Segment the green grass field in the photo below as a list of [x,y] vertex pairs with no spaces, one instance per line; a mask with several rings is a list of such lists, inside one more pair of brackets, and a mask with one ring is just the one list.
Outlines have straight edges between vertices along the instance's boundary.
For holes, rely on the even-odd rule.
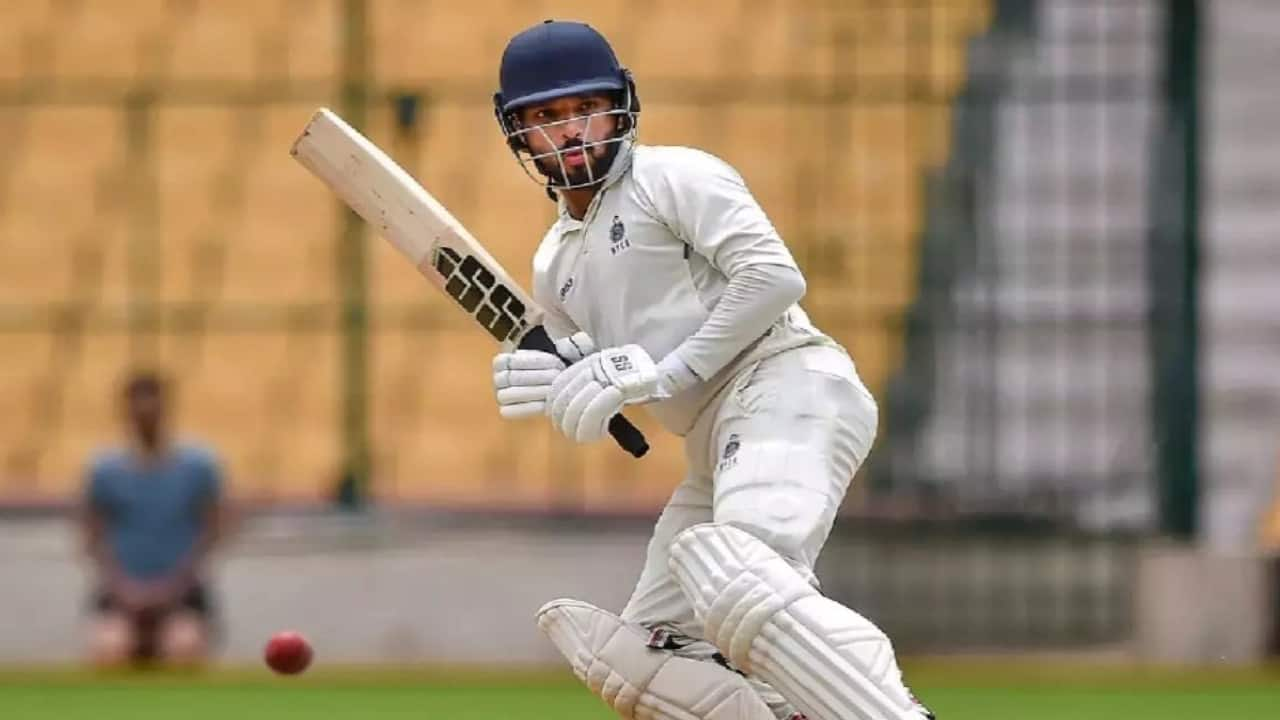
[[[445,718],[452,720],[503,720],[507,718],[543,718],[561,720],[609,720],[613,715],[566,674],[507,674],[323,669],[298,678],[276,680],[264,671],[221,671],[197,675],[98,675],[64,671],[0,671],[0,717],[15,720],[313,720],[320,718],[375,720]],[[946,720],[1253,720],[1280,717],[1280,671],[1141,672],[1116,668],[946,661],[911,664],[906,668],[918,694]]]

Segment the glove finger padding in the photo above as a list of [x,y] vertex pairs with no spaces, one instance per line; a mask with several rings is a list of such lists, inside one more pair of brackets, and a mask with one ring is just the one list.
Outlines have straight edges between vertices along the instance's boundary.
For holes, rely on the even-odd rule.
[[552,383],[548,400],[547,412],[557,426],[561,426],[561,421],[566,409],[577,394],[589,383],[595,381],[593,370],[590,362],[583,362],[572,366],[560,374]]
[[550,388],[550,383],[540,385],[528,386],[524,385],[506,386],[499,386],[496,391],[496,398],[500,414],[503,418],[514,419],[529,417],[545,413],[546,401]]
[[526,386],[548,386],[565,368],[564,363],[556,356],[545,352],[529,350],[519,350],[513,353],[498,353],[493,360],[493,386],[497,389]]
[[505,419],[521,419],[543,415],[545,412],[545,401],[534,402],[511,404],[503,404],[499,406],[500,415]]
[[575,384],[568,387],[565,393],[569,400],[560,413],[552,417],[565,435],[572,439],[577,440],[578,430],[578,423],[588,404],[605,389],[595,378],[588,377],[586,381],[580,385]]
[[564,434],[579,443],[589,443],[600,439],[604,433],[593,432],[589,424],[584,425],[583,421],[588,411],[593,410],[595,414],[599,414],[603,406],[610,417],[618,412],[622,406],[622,393],[612,386],[604,386],[593,379],[576,392],[560,420],[560,427]]
[[543,387],[549,390],[553,382],[563,371],[558,369],[548,369],[544,370],[513,370],[501,371],[494,374],[493,382],[495,389],[522,387]]
[[498,390],[496,394],[499,405],[503,406],[545,402],[550,390],[550,384],[538,386],[521,386],[505,387]]
[[621,411],[624,401],[623,393],[617,387],[609,386],[591,396],[577,419],[574,435],[578,443],[589,443],[598,441],[605,437],[610,419]]
[[513,352],[497,353],[493,359],[493,369],[495,373],[502,371],[519,370],[563,370],[566,366],[560,358],[553,354],[536,350],[521,349]]
[[544,413],[547,397],[553,381],[564,371],[565,365],[558,357],[552,354],[533,350],[518,350],[510,353],[498,353],[493,360],[493,383],[501,416],[508,419],[523,418]]

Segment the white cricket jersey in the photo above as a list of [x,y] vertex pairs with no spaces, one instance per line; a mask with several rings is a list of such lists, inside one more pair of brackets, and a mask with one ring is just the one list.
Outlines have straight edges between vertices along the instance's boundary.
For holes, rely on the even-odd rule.
[[[582,330],[602,348],[635,343],[659,362],[702,327],[734,272],[751,265],[780,265],[796,268],[795,261],[767,216],[735,170],[720,159],[693,148],[635,145],[614,162],[629,164],[622,173],[613,172],[580,221],[569,216],[562,203],[560,217],[545,235],[533,258],[533,296],[547,311],[546,328],[556,338]],[[833,341],[815,328],[798,304],[790,307],[761,338],[756,338],[726,367],[699,367],[699,358],[680,356],[705,382],[672,398],[647,405],[663,425],[674,434],[686,435],[712,396],[744,366],[792,347]]]

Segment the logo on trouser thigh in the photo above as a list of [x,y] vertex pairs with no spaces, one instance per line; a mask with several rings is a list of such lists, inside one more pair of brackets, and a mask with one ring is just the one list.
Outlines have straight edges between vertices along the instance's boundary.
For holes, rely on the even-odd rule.
[[735,434],[731,434],[722,452],[720,461],[717,465],[717,472],[722,472],[737,465],[737,454],[740,447],[739,435]]

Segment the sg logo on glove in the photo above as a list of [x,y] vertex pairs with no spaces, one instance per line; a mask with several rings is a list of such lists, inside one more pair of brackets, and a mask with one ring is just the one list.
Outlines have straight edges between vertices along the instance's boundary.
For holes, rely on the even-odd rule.
[[635,368],[628,355],[627,354],[618,354],[610,356],[610,360],[616,372],[622,373],[631,371]]

